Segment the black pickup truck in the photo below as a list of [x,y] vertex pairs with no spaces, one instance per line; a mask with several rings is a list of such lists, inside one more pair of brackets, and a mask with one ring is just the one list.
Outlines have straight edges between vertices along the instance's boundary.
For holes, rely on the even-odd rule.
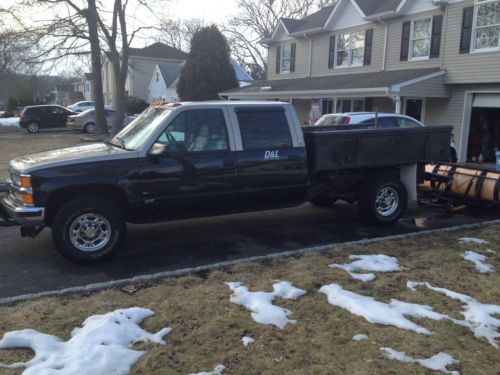
[[375,223],[390,224],[396,222],[405,211],[408,198],[416,198],[417,165],[424,162],[449,160],[451,127],[441,127],[406,129],[353,129],[346,127],[342,131],[318,127],[303,129],[292,106],[286,103],[270,102],[208,102],[204,103],[180,103],[151,107],[117,135],[102,143],[89,144],[35,154],[12,160],[9,165],[10,180],[0,186],[0,226],[20,225],[22,235],[35,237],[45,226],[51,228],[55,245],[63,256],[77,262],[95,262],[110,257],[123,243],[126,233],[126,223],[144,223],[290,207],[309,201],[316,205],[331,206],[338,199],[357,202],[361,215]]

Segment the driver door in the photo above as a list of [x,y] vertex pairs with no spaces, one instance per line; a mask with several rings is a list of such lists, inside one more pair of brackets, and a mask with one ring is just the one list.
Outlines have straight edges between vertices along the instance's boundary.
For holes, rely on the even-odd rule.
[[215,215],[233,210],[235,197],[237,190],[236,162],[230,146],[234,142],[230,140],[225,113],[222,108],[212,108],[210,109],[189,109],[182,112],[170,122],[155,144],[149,156],[140,169],[140,186],[147,210],[152,220]]

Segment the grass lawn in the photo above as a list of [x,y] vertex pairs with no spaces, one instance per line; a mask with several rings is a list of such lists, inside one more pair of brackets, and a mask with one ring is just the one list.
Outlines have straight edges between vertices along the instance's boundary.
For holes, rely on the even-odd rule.
[[[384,359],[379,347],[390,347],[416,358],[428,358],[440,352],[446,352],[461,362],[448,368],[464,374],[500,374],[500,352],[483,339],[476,339],[470,330],[448,321],[420,320],[411,319],[434,332],[431,337],[388,326],[376,325],[328,303],[325,295],[317,292],[322,285],[336,283],[351,291],[387,302],[392,298],[407,302],[430,305],[438,312],[447,314],[456,319],[463,319],[461,303],[425,288],[412,292],[406,286],[407,281],[428,281],[433,285],[469,295],[483,303],[500,304],[500,226],[491,226],[480,230],[435,235],[361,246],[340,246],[325,254],[311,254],[300,257],[264,263],[247,263],[222,271],[167,280],[129,295],[119,290],[110,290],[91,295],[44,299],[0,308],[0,336],[9,331],[31,328],[68,340],[72,328],[79,326],[88,316],[105,313],[116,309],[136,306],[148,308],[156,312],[156,316],[145,321],[142,326],[150,332],[156,332],[165,327],[172,327],[173,331],[166,339],[167,345],[139,344],[133,348],[148,352],[134,367],[132,374],[188,374],[200,371],[211,371],[218,363],[226,366],[225,374],[422,374],[435,373],[422,367]],[[224,282],[242,281],[252,291],[271,291],[274,280],[290,281],[297,287],[307,291],[306,295],[297,300],[276,299],[274,304],[294,311],[291,319],[299,320],[296,325],[289,324],[283,330],[255,323],[246,309],[229,301],[231,292]],[[403,272],[386,274],[378,273],[375,282],[354,281],[345,271],[327,268],[330,263],[348,263],[348,254],[378,254],[394,255],[399,261]],[[459,254],[472,249],[489,256],[488,262],[498,270],[491,274],[480,274],[473,264],[461,258]],[[26,361],[33,354],[27,350],[2,350],[0,354],[0,362]],[[458,245],[458,237],[485,238],[491,245]],[[247,334],[256,339],[254,344],[244,347],[240,341]],[[366,334],[369,338],[364,341],[351,340],[355,334]],[[22,370],[0,369],[1,374],[20,374]],[[496,250],[497,254],[484,253],[487,248]]]

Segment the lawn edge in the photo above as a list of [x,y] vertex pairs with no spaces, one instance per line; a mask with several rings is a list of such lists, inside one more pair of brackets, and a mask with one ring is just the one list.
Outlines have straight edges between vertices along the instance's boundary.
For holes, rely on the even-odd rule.
[[364,245],[387,241],[393,241],[416,237],[420,237],[438,233],[455,232],[463,230],[477,229],[500,224],[500,220],[492,220],[478,223],[435,229],[382,237],[378,237],[353,241],[315,246],[302,249],[275,253],[265,255],[215,263],[201,266],[137,276],[130,278],[109,281],[101,283],[97,283],[37,293],[20,295],[11,297],[0,298],[0,306],[11,305],[27,301],[51,297],[60,297],[73,294],[89,294],[98,292],[109,289],[117,288],[132,284],[140,284],[145,286],[162,280],[205,272],[219,270],[246,263],[277,259],[284,259],[300,255],[311,253],[321,253],[333,250],[336,248],[347,246]]

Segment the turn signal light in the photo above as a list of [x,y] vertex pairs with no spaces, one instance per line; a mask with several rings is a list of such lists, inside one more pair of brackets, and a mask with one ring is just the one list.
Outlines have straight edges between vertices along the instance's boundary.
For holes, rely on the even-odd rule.
[[32,186],[32,184],[31,177],[27,176],[21,176],[21,187],[26,188],[31,188]]
[[34,203],[33,195],[31,194],[23,194],[23,203],[27,205],[33,205]]

